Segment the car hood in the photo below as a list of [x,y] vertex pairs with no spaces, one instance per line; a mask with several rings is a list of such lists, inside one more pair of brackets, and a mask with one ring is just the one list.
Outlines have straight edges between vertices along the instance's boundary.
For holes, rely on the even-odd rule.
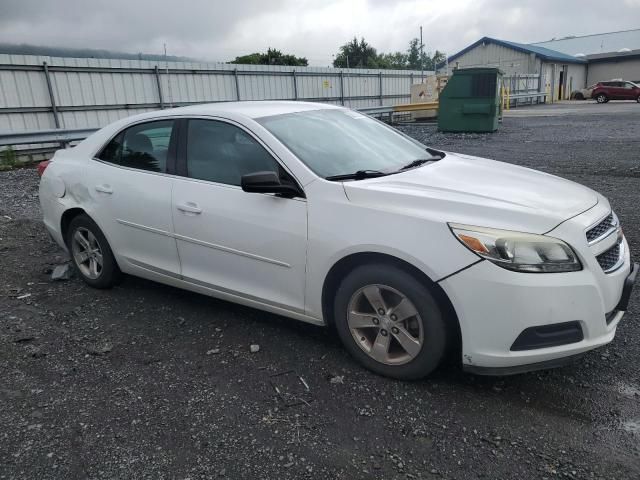
[[447,153],[443,159],[405,172],[382,177],[344,183],[345,193],[351,202],[387,210],[396,210],[400,213],[426,217],[458,223],[536,233],[546,233],[564,221],[593,207],[602,197],[591,189],[570,181],[538,171],[501,162],[459,154]]

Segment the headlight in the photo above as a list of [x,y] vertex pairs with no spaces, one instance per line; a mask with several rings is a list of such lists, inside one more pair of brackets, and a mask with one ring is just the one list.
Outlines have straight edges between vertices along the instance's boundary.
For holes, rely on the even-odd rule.
[[490,261],[499,266],[513,271],[535,273],[568,272],[581,270],[582,266],[575,253],[569,245],[558,239],[541,235],[455,224],[449,224],[453,233],[462,244],[481,257]]

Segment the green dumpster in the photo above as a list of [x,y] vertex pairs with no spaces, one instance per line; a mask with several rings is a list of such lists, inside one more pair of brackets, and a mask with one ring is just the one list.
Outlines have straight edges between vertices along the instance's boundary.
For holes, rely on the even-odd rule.
[[454,70],[447,84],[439,96],[438,127],[440,131],[449,132],[492,132],[497,130],[501,104],[500,91],[500,85],[502,73],[498,68],[462,68]]

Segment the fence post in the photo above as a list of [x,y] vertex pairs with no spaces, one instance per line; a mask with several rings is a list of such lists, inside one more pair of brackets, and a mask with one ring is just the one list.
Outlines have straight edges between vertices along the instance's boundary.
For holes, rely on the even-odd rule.
[[157,86],[160,109],[164,109],[164,106],[163,97],[160,78],[158,66],[156,65],[154,68],[155,75]]
[[383,106],[383,76],[381,70],[379,73],[379,96],[380,106]]
[[340,85],[341,99],[341,103],[344,107],[345,103],[344,86],[344,72],[342,69],[340,72]]
[[241,100],[239,84],[238,75],[238,71],[235,67],[233,71],[234,75],[236,91],[237,101],[239,101]]
[[[538,76],[538,93],[542,93],[542,72],[541,70]],[[537,99],[536,103],[540,103],[540,97],[537,97]],[[545,104],[546,102],[546,96],[545,98]],[[546,90],[545,88],[545,92],[546,94]]]
[[294,100],[298,100],[298,96],[297,79],[295,68],[292,72],[292,76],[294,92]]
[[50,77],[47,63],[43,61],[43,68],[46,81],[51,104],[54,122],[56,129],[60,129],[60,124],[58,114],[58,112]]

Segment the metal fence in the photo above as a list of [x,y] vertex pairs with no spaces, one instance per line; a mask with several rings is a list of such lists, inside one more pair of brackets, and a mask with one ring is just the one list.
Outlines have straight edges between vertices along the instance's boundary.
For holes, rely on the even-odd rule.
[[355,108],[404,103],[410,99],[410,84],[421,82],[421,71],[344,69],[174,62],[162,63],[147,61],[104,59],[61,58],[0,54],[0,132],[98,128],[123,117],[156,109],[200,103],[245,100],[302,100],[340,104]]
[[530,104],[545,103],[547,95],[543,88],[541,77],[539,74],[518,74],[520,75],[506,76],[502,77],[502,86],[504,99],[503,103],[508,102],[508,106],[517,106],[521,104]]

